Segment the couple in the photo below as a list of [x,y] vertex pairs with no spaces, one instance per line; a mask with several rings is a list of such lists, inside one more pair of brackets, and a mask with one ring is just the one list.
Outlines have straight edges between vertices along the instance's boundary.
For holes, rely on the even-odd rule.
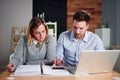
[[78,63],[80,55],[80,52],[83,50],[103,50],[104,48],[104,46],[102,40],[95,34],[91,32],[87,31],[87,30],[89,27],[90,16],[85,12],[83,11],[77,11],[73,16],[73,20],[72,29],[68,31],[62,32],[59,37],[57,42],[57,46],[56,47],[56,42],[53,36],[49,35],[48,32],[48,28],[44,20],[35,16],[30,22],[26,32],[26,35],[22,36],[19,41],[13,56],[7,66],[8,71],[12,72],[15,71],[16,67],[21,64],[24,65],[30,65],[39,64],[43,62],[46,64],[51,64],[49,65],[55,64],[58,66],[62,65],[67,66],[76,66]]

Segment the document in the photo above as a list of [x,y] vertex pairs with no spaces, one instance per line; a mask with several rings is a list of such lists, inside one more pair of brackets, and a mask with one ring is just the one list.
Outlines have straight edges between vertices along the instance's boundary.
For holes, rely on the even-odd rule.
[[52,66],[43,65],[42,67],[43,69],[43,75],[60,75],[58,76],[63,75],[72,75],[69,73],[70,72],[65,69],[66,68],[60,67],[56,67],[56,68]]
[[41,75],[41,70],[40,65],[19,65],[16,69],[14,73],[13,72],[11,76],[37,76]]
[[16,68],[15,72],[12,73],[11,76],[35,76],[48,75],[60,75],[58,76],[63,75],[72,75],[68,72],[70,71],[68,71],[64,68],[62,68],[58,67],[60,68],[55,68],[55,65],[53,69],[53,66],[50,66],[42,64],[43,65],[20,65]]

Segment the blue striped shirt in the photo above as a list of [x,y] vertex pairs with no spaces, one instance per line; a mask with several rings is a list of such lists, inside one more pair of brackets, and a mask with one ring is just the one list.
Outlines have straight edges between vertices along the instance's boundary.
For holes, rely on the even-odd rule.
[[83,39],[79,41],[74,37],[74,32],[71,30],[68,31],[66,31],[60,34],[57,44],[56,51],[57,52],[56,57],[58,59],[63,59],[64,61],[64,65],[69,66],[76,66],[78,63],[80,56],[81,51],[84,50],[104,50],[104,46],[102,40],[98,37],[99,36],[91,32],[88,31],[87,30]]

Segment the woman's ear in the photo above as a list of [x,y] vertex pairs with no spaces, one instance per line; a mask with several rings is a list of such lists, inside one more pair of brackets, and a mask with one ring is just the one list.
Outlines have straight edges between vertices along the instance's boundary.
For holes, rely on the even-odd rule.
[[31,37],[34,37],[33,31],[30,32]]

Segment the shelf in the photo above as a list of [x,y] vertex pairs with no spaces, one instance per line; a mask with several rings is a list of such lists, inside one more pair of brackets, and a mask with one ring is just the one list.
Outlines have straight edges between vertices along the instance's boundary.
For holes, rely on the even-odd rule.
[[54,36],[57,41],[57,22],[50,22],[50,21],[46,23],[48,27],[49,33],[50,34]]
[[12,27],[12,31],[11,42],[11,53],[13,53],[16,47],[19,40],[21,36],[25,34],[26,27]]

